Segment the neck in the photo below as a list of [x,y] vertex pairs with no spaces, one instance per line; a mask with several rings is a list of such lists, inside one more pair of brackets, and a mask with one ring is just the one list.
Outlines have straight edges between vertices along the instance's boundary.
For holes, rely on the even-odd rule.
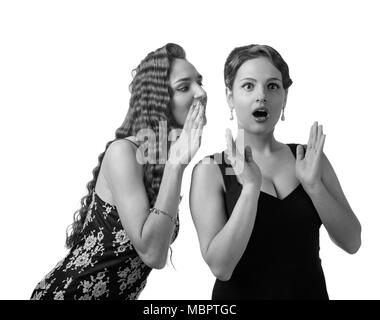
[[271,154],[279,148],[279,144],[274,137],[274,130],[266,133],[260,134],[256,134],[250,133],[242,129],[238,129],[238,132],[236,141],[237,147],[242,154],[244,154],[243,150],[244,150],[245,146],[250,146],[254,154],[258,154],[265,155]]

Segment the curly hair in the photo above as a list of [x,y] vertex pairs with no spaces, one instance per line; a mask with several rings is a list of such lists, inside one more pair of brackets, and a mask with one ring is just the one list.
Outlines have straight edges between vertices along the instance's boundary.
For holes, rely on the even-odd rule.
[[224,74],[225,86],[231,90],[238,70],[243,63],[248,60],[260,57],[267,57],[271,62],[281,73],[282,77],[282,81],[284,89],[288,89],[291,85],[292,81],[289,74],[289,69],[287,64],[278,52],[273,48],[267,45],[250,44],[250,45],[238,47],[232,50],[227,59],[224,66]]
[[162,144],[162,140],[159,134],[159,130],[160,122],[166,121],[168,127],[166,132],[170,132],[171,129],[181,127],[175,120],[172,114],[171,107],[172,90],[170,89],[169,79],[171,68],[174,59],[185,59],[186,55],[184,50],[180,45],[169,43],[164,46],[148,54],[132,72],[133,79],[129,87],[131,94],[128,112],[122,124],[115,132],[115,138],[107,143],[104,151],[98,157],[98,164],[92,171],[93,179],[86,185],[88,192],[80,201],[81,205],[80,209],[74,213],[74,221],[68,228],[66,232],[66,247],[70,249],[77,244],[80,239],[88,209],[91,202],[92,191],[95,187],[103,159],[106,152],[111,143],[117,140],[132,136],[138,135],[141,129],[147,129],[154,133],[156,138],[156,142],[153,146],[153,154],[157,157],[153,161],[149,161],[143,165],[143,180],[149,202],[151,208],[154,204],[157,197],[161,182],[165,164],[156,161],[160,154],[166,150]]

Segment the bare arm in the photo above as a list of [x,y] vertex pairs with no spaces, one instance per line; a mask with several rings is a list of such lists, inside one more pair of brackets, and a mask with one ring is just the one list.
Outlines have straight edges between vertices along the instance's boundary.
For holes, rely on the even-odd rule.
[[348,253],[355,253],[360,248],[361,242],[361,227],[359,222],[352,210],[345,196],[332,166],[323,152],[323,148],[326,135],[323,134],[323,129],[322,124],[318,126],[318,122],[314,122],[310,130],[309,140],[305,152],[302,146],[297,146],[296,175],[301,182],[305,190],[309,195],[331,239],[340,247]]
[[215,276],[220,280],[225,281],[229,280],[236,266],[243,255],[252,232],[256,216],[259,189],[250,185],[244,186],[240,196],[230,217],[228,220],[224,209],[223,190],[220,172],[217,164],[199,164],[193,169],[190,193],[190,207],[193,221],[197,230],[202,256]]
[[181,184],[184,170],[199,148],[204,120],[205,106],[199,103],[193,104],[189,111],[179,139],[171,145],[169,158],[165,166],[159,190],[154,207],[165,212],[167,214],[149,214],[150,207],[143,180],[143,167],[136,159],[143,159],[141,152],[125,140],[116,141],[110,145],[104,158],[105,164],[105,177],[117,207],[122,225],[139,255],[146,265],[159,269],[165,266],[168,250],[175,226],[170,217],[177,218]]
[[226,154],[236,176],[242,185],[242,192],[228,220],[224,209],[223,184],[222,176],[216,162],[198,164],[193,171],[190,192],[190,207],[193,220],[197,231],[203,258],[209,266],[214,275],[219,279],[225,281],[229,280],[236,266],[244,253],[252,232],[256,216],[262,178],[260,170],[253,158],[251,148],[245,147],[243,156],[237,149],[235,142],[232,138],[231,131],[227,129],[226,134],[227,149]]
[[[153,268],[161,268],[165,265],[168,249],[175,225],[167,216],[160,214],[149,214],[149,203],[143,181],[143,174],[142,165],[137,162],[136,157],[136,148],[132,146],[129,142],[123,140],[119,140],[110,145],[106,153],[104,160],[106,180],[111,191],[123,226],[134,247],[145,264]],[[176,217],[178,209],[180,190],[183,173],[183,168],[179,166],[167,164],[165,167],[160,188],[156,202],[156,207],[166,212],[172,217]]]
[[351,208],[344,194],[334,170],[327,157],[323,153],[322,160],[322,179],[321,183],[317,184],[315,188],[309,190],[308,193],[330,237],[338,246],[347,252],[352,254],[357,252],[361,245],[361,226],[357,218]]

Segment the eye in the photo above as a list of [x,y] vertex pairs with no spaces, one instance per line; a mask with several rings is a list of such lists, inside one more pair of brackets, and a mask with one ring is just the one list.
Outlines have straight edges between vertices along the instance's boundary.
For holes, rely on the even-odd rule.
[[248,82],[246,83],[245,83],[242,85],[242,89],[243,88],[247,91],[249,91],[253,90],[254,86],[252,83]]
[[178,88],[176,89],[179,91],[183,92],[187,92],[189,90],[189,86],[185,85],[186,86],[181,86]]
[[279,84],[275,83],[270,83],[269,85],[268,83],[268,88],[269,90],[274,91],[280,88]]
[[203,86],[203,82],[201,81],[199,81],[197,82],[199,86]]

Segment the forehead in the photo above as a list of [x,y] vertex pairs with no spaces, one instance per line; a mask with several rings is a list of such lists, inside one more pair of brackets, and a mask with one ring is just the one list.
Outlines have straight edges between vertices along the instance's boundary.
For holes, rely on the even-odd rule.
[[199,76],[199,73],[191,63],[184,59],[175,59],[172,64],[171,68],[170,77],[170,81],[175,81],[179,79],[186,78],[195,78]]
[[282,76],[280,71],[274,66],[268,58],[264,57],[261,57],[248,60],[243,63],[238,70],[236,75],[236,79],[251,78],[258,80],[262,80],[270,78],[277,78],[282,80]]

